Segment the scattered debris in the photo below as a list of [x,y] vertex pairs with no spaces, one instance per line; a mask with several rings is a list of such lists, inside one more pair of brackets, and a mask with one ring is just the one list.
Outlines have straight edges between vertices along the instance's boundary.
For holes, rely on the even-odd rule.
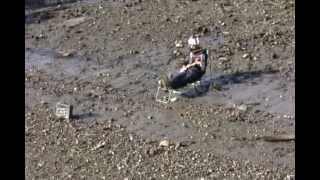
[[169,141],[167,140],[162,140],[161,142],[160,140],[159,146],[162,147],[168,147],[169,145]]
[[224,31],[223,34],[224,35],[229,35],[231,33],[229,32]]
[[61,55],[63,57],[68,57],[73,56],[75,51],[73,50],[70,50],[66,51],[60,51],[58,52],[60,56]]
[[129,53],[129,54],[133,55],[131,54],[139,54],[139,51],[135,50],[130,50]]
[[247,106],[245,104],[241,104],[243,105],[238,106],[238,109],[242,111],[246,111],[247,110]]
[[181,52],[177,50],[174,50],[173,53],[176,57],[181,55]]
[[221,57],[217,59],[220,61],[224,61],[222,62],[228,61],[228,58],[224,57]]
[[170,98],[170,102],[174,102],[177,101],[178,98],[176,97],[172,97],[174,98]]
[[97,145],[92,148],[91,150],[94,151],[105,146],[106,142],[104,141],[100,141]]
[[175,43],[176,48],[182,48],[183,46],[182,41],[180,40],[176,40]]
[[249,55],[250,54],[246,53],[241,57],[245,59],[249,57]]
[[73,18],[66,21],[62,24],[64,26],[68,28],[71,28],[80,24],[86,21],[87,19],[87,17],[79,17],[77,18]]

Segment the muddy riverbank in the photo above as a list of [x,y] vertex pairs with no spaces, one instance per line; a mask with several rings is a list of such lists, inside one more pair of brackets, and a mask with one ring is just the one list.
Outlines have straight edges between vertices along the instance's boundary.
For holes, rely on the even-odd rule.
[[[177,1],[155,1],[143,0],[141,1],[97,1],[79,2],[30,10],[26,16],[25,51],[25,67],[26,175],[27,179],[181,179],[187,178],[196,179],[257,179],[294,179],[295,169],[295,141],[267,141],[262,137],[295,134],[295,124],[294,25],[294,1]],[[177,101],[171,104],[162,104],[155,101],[155,94],[158,86],[157,81],[162,73],[174,70],[187,54],[186,42],[191,33],[199,33],[202,44],[210,50],[210,67],[198,88],[205,92],[200,95],[192,89],[185,91],[186,97],[179,97]],[[74,105],[74,117],[69,120],[62,120],[55,117],[54,112],[57,101]],[[182,40],[184,47],[175,48],[175,40]],[[162,140],[168,140],[168,145],[158,145]],[[208,83],[215,84],[214,88],[207,88]]]

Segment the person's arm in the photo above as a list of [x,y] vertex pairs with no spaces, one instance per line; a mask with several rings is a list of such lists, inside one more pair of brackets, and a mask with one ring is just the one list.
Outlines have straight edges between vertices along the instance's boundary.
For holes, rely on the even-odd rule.
[[186,65],[186,68],[189,68],[197,64],[201,65],[201,63],[196,61],[196,62]]
[[[186,66],[188,68],[198,64],[199,65],[202,67],[203,66],[204,66],[203,62],[200,60],[195,59],[195,61],[190,63]],[[198,58],[198,57],[197,56],[197,58]]]
[[205,62],[206,64],[205,60],[206,62],[206,58],[205,55],[202,55],[203,60],[200,62],[199,63],[201,70],[201,71],[205,71],[206,67]]
[[193,55],[191,51],[189,54],[189,59],[188,64],[192,64],[193,62],[192,61]]

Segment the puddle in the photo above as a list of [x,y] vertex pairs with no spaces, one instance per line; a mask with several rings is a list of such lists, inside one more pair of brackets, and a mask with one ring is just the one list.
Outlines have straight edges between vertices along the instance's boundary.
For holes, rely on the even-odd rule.
[[[42,70],[51,75],[57,78],[61,79],[72,76],[79,76],[84,77],[88,75],[94,74],[93,69],[97,66],[95,62],[88,61],[84,58],[80,57],[76,55],[69,57],[59,57],[59,54],[53,50],[47,49],[29,49],[25,51],[25,71]],[[91,68],[88,68],[89,64]]]

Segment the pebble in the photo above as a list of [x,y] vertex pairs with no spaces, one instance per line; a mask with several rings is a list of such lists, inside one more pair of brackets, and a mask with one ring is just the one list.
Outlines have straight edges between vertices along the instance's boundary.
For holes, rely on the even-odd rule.
[[170,102],[174,102],[177,101],[177,97],[174,97],[170,99]]
[[238,105],[238,109],[242,111],[246,111],[247,110],[247,106],[243,104],[239,106]]
[[106,142],[102,141],[104,142],[99,142],[96,146],[91,149],[92,151],[93,149],[93,151],[105,146]]
[[181,54],[178,50],[174,50],[173,53],[175,56],[179,56]]
[[225,57],[221,57],[217,60],[222,61],[226,61],[229,60]]
[[39,166],[37,167],[41,167],[39,168],[43,167],[44,163],[44,161],[40,161],[37,165]]
[[167,140],[162,140],[161,142],[160,140],[159,146],[168,147],[169,145],[169,141]]
[[176,48],[182,48],[183,46],[182,41],[180,40],[176,40],[175,43]]
[[184,127],[188,127],[186,123],[182,123],[183,128]]
[[133,135],[131,134],[129,134],[129,138],[131,142],[133,139]]
[[242,58],[246,58],[250,56],[248,55],[250,54],[246,53],[242,56]]
[[229,35],[231,33],[229,32],[223,32],[224,35]]

